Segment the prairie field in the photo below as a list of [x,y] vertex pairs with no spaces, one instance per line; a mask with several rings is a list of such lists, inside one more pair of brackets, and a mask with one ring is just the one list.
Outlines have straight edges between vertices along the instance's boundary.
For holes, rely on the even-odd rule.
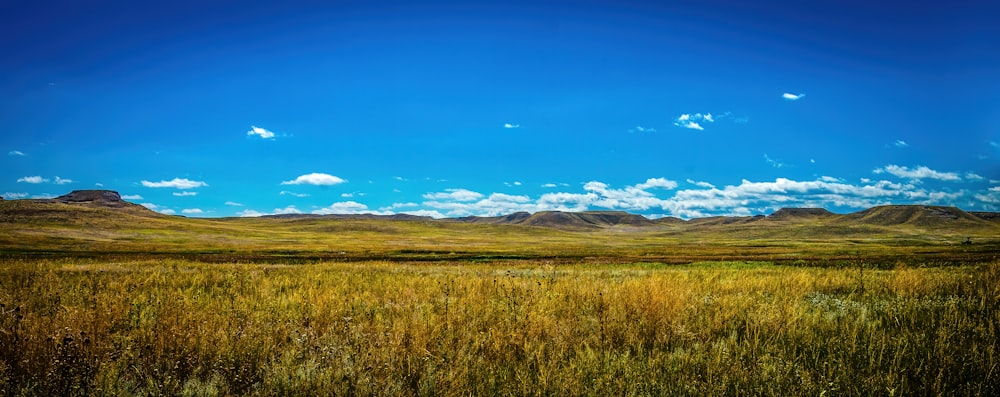
[[861,260],[831,265],[827,262],[710,261],[681,264],[603,260],[375,261],[284,261],[211,263],[181,258],[135,256],[41,258],[12,256],[0,260],[0,395],[783,395],[1000,395],[1000,261],[940,264],[910,261],[872,266]]

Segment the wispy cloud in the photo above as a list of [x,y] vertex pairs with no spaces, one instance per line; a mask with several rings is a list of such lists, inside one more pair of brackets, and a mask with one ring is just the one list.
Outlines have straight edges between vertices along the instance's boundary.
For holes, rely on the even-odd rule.
[[49,180],[40,176],[27,176],[17,179],[17,183],[21,183],[38,184],[48,182]]
[[326,207],[312,211],[313,214],[319,214],[323,215],[334,214],[364,214],[389,215],[394,213],[390,211],[383,211],[371,210],[364,204],[352,201],[346,201],[344,202],[336,202],[327,207]]
[[504,126],[505,129],[516,129],[521,127],[520,124],[505,123]]
[[980,181],[985,179],[985,178],[973,172],[967,172],[964,177],[966,180],[973,181]]
[[696,181],[691,179],[687,179],[686,182],[690,184],[692,184],[699,187],[708,188],[714,188],[716,187],[712,184],[707,182],[701,181]]
[[6,192],[1,195],[4,199],[8,200],[21,199],[28,197],[29,193],[15,192]]
[[142,200],[144,199],[143,196],[139,195],[124,195],[120,197],[125,200]]
[[204,211],[198,208],[189,208],[187,209],[183,209],[182,208],[181,213],[186,214],[202,214],[205,212]]
[[789,101],[796,101],[801,99],[805,97],[807,95],[803,94],[797,94],[787,93],[787,92],[782,94],[782,98]]
[[779,159],[776,159],[772,158],[765,153],[762,158],[764,158],[766,163],[770,164],[772,167],[777,168],[782,168],[787,166],[787,164],[783,162]]
[[252,136],[256,135],[263,139],[274,139],[275,135],[273,132],[266,129],[255,126],[251,126],[251,129],[247,133],[248,136]]
[[66,184],[73,183],[74,181],[70,179],[64,178],[60,178],[59,176],[55,176],[53,183],[61,185],[62,184]]
[[284,208],[276,208],[270,212],[265,213],[250,209],[245,210],[237,212],[237,215],[241,217],[258,217],[268,215],[277,215],[300,214],[304,213],[293,205],[291,205]]
[[522,186],[522,183],[519,181],[515,181],[513,182],[504,182],[504,186],[505,185],[509,187],[514,186]]
[[172,193],[174,197],[175,196],[180,197],[185,197],[196,196],[198,192],[188,191],[185,191],[181,192],[176,192]]
[[308,197],[311,195],[304,193],[299,193],[288,191],[282,191],[278,194],[283,195],[289,195],[291,196],[301,198]]
[[238,202],[230,201],[226,201],[224,204],[228,206],[242,207],[244,204]]
[[27,155],[23,152],[18,150],[13,150],[8,152],[8,155],[13,156],[25,156]]
[[640,126],[636,126],[634,127],[629,129],[628,132],[633,133],[644,133],[648,132],[650,133],[658,131],[654,128]]
[[202,181],[196,181],[183,178],[174,178],[173,180],[167,181],[153,182],[145,180],[141,181],[142,186],[153,188],[165,188],[190,189],[209,186],[208,184]]
[[161,214],[172,215],[176,214],[175,210],[152,203],[140,203],[138,204],[145,207],[148,209],[161,213]]
[[925,166],[919,166],[915,168],[910,168],[905,166],[891,165],[872,170],[876,174],[887,173],[898,177],[916,180],[925,179],[932,179],[944,181],[960,181],[961,177],[956,172],[942,172],[936,171]]
[[477,200],[483,197],[483,194],[465,189],[446,189],[446,192],[428,193],[423,195],[424,199],[437,200],[446,200],[469,201]]
[[896,140],[893,144],[895,147],[900,148],[904,148],[909,146],[910,145],[906,142],[902,140]]
[[334,185],[346,182],[346,180],[339,178],[339,177],[323,173],[311,173],[309,174],[305,174],[300,176],[295,179],[281,182],[282,185],[303,185],[301,184],[324,186]]

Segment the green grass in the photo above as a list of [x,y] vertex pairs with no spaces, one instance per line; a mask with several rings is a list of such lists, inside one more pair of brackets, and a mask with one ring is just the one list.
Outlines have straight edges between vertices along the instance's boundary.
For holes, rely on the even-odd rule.
[[997,395],[1000,391],[998,346],[1000,319],[1000,263],[995,261],[961,266],[899,267],[886,270],[730,261],[675,265],[659,263],[589,262],[574,263],[530,260],[403,262],[323,262],[292,266],[278,263],[211,264],[182,259],[120,259],[7,259],[0,262],[0,395],[346,395]]

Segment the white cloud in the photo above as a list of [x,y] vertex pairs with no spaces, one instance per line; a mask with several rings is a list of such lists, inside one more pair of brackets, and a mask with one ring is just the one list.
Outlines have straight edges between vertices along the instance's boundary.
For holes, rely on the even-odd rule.
[[678,186],[677,182],[663,178],[650,178],[645,182],[634,186],[639,189],[644,190],[652,188],[674,189]]
[[125,200],[143,200],[144,198],[140,195],[124,195],[120,197]]
[[902,140],[897,140],[892,144],[895,146],[899,148],[909,147],[909,144]]
[[504,182],[504,185],[509,186],[507,187],[514,186],[522,186],[522,183],[519,181],[515,181],[513,182]]
[[147,209],[161,213],[161,214],[172,215],[176,214],[176,211],[172,209],[163,207],[152,203],[140,203],[139,205],[146,207]]
[[254,126],[251,126],[251,129],[247,133],[248,136],[252,136],[255,135],[259,136],[264,139],[272,139],[276,136],[273,132],[266,129]]
[[237,212],[237,215],[241,217],[258,217],[266,215],[268,215],[254,210],[248,209],[241,211]]
[[786,100],[792,101],[796,101],[801,99],[805,97],[805,94],[797,94],[787,93],[787,92],[782,94],[782,98]]
[[8,155],[13,156],[23,156],[27,155],[23,152],[18,150],[13,150],[8,152]]
[[99,183],[95,183],[95,186],[99,187],[103,187],[104,186],[103,184],[98,182]]
[[541,187],[546,188],[553,188],[557,187],[557,185],[553,183],[548,183],[541,185]]
[[392,215],[392,211],[383,211],[371,210],[364,204],[352,201],[348,201],[344,202],[336,202],[327,207],[312,211],[313,214],[319,214],[323,215],[334,214],[363,214],[386,215]]
[[687,179],[686,181],[687,183],[695,185],[699,187],[708,188],[714,188],[716,187],[712,184],[707,182],[701,181],[696,181],[691,179]]
[[244,204],[232,201],[226,201],[224,204],[228,206],[233,206],[240,207],[244,206]]
[[[990,202],[974,192],[963,190],[934,190],[923,188],[915,181],[901,183],[863,178],[860,184],[845,183],[843,179],[830,176],[821,176],[814,180],[800,181],[784,178],[761,182],[744,180],[739,184],[716,188],[712,183],[687,180],[694,188],[681,190],[659,191],[653,189],[660,188],[676,189],[676,183],[662,178],[652,178],[643,183],[616,189],[601,181],[590,181],[583,185],[584,192],[552,192],[533,198],[529,196],[495,193],[472,200],[459,201],[447,193],[427,195],[428,201],[423,202],[420,209],[429,209],[449,217],[474,215],[481,216],[498,216],[520,211],[534,212],[546,210],[575,211],[606,209],[646,213],[653,212],[661,215],[687,218],[717,215],[748,215],[768,213],[783,207],[868,208],[876,205],[899,204],[951,205],[963,199],[978,200],[970,205],[988,208]],[[983,192],[991,200],[1000,200],[996,192]]]
[[973,172],[969,172],[965,174],[965,179],[968,180],[973,181],[977,181],[984,180],[985,178]]
[[504,126],[505,129],[515,129],[520,128],[520,124],[505,123]]
[[303,184],[323,186],[335,185],[346,182],[345,180],[335,176],[323,173],[311,173],[302,175],[293,180],[280,182],[283,185],[298,185]]
[[428,193],[423,195],[424,198],[434,200],[446,200],[469,201],[477,200],[483,197],[483,194],[465,189],[446,189],[446,192]]
[[355,195],[352,193],[342,193],[340,196],[343,198],[351,198]]
[[654,128],[640,126],[636,126],[636,127],[629,129],[628,132],[633,133],[637,132],[642,133],[648,132],[650,133],[658,131]]
[[4,199],[8,200],[21,199],[28,197],[28,193],[12,192],[6,192],[1,195]]
[[685,128],[699,130],[699,131],[704,130],[704,126],[703,128],[699,123],[692,121],[685,121],[683,122],[679,122],[674,124]]
[[412,202],[406,202],[404,203],[394,203],[390,206],[381,208],[381,210],[386,211],[394,210],[402,208],[406,208],[417,207],[419,206],[419,204]]
[[957,173],[951,172],[939,172],[931,169],[925,166],[919,166],[913,169],[905,166],[891,165],[873,170],[875,174],[887,173],[901,178],[905,178],[917,180],[922,179],[933,179],[945,181],[960,181],[961,177]]
[[64,184],[73,183],[74,181],[70,179],[67,179],[61,178],[58,176],[56,176],[53,183],[58,184]]
[[782,168],[787,166],[787,164],[783,162],[778,159],[774,159],[770,157],[765,153],[763,156],[766,162],[775,168]]
[[182,192],[175,192],[174,191],[173,196],[182,197],[196,196],[197,192],[188,191],[184,191]]
[[446,216],[438,211],[430,210],[415,210],[411,211],[404,211],[399,213],[417,216],[424,216],[433,218],[438,219],[442,218],[446,218]]
[[46,182],[50,181],[49,180],[40,176],[26,176],[21,178],[17,179],[17,183],[21,183],[38,184]]
[[204,211],[198,208],[191,208],[187,209],[183,209],[180,211],[184,214],[202,214],[205,212]]
[[291,196],[301,198],[308,197],[311,195],[304,193],[299,193],[288,191],[284,191],[284,190],[279,193],[281,195],[289,195]]
[[142,186],[153,188],[167,188],[190,189],[208,186],[208,184],[202,181],[195,181],[184,178],[175,178],[169,181],[152,182],[145,180],[141,181]]
[[272,213],[276,215],[291,214],[300,214],[303,212],[299,210],[293,205],[290,205],[284,208],[276,208]]
[[293,205],[290,205],[284,208],[276,208],[269,213],[265,213],[250,209],[243,210],[236,213],[239,217],[258,217],[268,215],[276,215],[299,214],[303,213]]
[[[682,114],[675,119],[674,125],[685,128],[699,130],[699,131],[704,130],[702,123],[711,123],[715,122],[715,117],[710,113],[695,113],[693,114]],[[725,117],[726,115],[721,116]]]

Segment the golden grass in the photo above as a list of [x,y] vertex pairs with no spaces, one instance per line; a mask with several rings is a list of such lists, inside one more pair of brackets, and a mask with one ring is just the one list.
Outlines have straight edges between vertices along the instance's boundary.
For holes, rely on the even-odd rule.
[[543,261],[447,262],[327,262],[301,265],[273,264],[207,264],[184,259],[130,259],[120,261],[75,259],[43,260],[3,259],[0,268],[0,395],[350,395],[997,395],[1000,391],[998,344],[1000,317],[1000,262],[951,267],[905,267],[882,270],[847,267],[776,266],[765,262],[710,262],[679,266],[644,263],[552,263]]

